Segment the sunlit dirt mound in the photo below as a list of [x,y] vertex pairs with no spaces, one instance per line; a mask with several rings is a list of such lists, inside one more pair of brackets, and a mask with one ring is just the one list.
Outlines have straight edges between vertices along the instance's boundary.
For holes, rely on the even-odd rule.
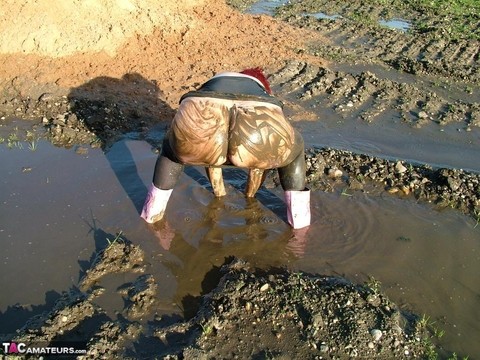
[[266,16],[246,15],[233,10],[221,1],[206,0],[200,1],[115,0],[63,1],[34,2],[22,0],[8,2],[2,5],[0,16],[0,85],[3,89],[3,98],[18,96],[35,98],[45,93],[67,93],[70,88],[82,85],[98,77],[122,78],[126,74],[137,74],[150,81],[157,83],[163,97],[173,105],[187,86],[192,86],[219,71],[236,70],[251,66],[280,67],[285,59],[297,58],[304,43],[312,36],[310,32],[298,29]]
[[2,5],[0,28],[2,35],[0,39],[0,53],[14,53],[37,54],[55,57],[59,56],[70,55],[77,52],[96,51],[105,51],[110,54],[114,54],[117,48],[128,38],[136,34],[143,35],[150,34],[155,26],[160,26],[167,31],[174,31],[183,28],[186,23],[194,24],[189,13],[194,4],[200,5],[204,1],[196,1],[116,0],[62,1],[34,2],[26,0],[22,1],[8,1],[6,5]]

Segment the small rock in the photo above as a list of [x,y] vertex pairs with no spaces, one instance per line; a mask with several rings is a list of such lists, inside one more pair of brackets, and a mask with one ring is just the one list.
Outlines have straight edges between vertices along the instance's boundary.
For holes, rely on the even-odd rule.
[[362,190],[364,187],[362,183],[356,179],[352,179],[349,183],[349,185],[350,189],[355,190]]
[[407,168],[403,165],[401,161],[398,161],[395,166],[395,171],[398,173],[403,173],[407,171]]
[[392,187],[388,189],[388,193],[393,194],[398,192],[400,190],[396,187]]
[[321,351],[319,352],[326,353],[329,351],[329,346],[325,344],[321,344],[319,350]]
[[318,328],[322,328],[324,325],[324,321],[321,315],[322,314],[315,314],[312,318],[312,323],[314,327]]
[[449,186],[453,191],[455,191],[459,189],[461,185],[461,181],[459,179],[455,179],[454,177],[449,176],[447,179]]
[[328,170],[328,176],[331,178],[335,179],[340,178],[343,174],[344,173],[340,170],[338,169],[332,168]]
[[378,296],[374,294],[371,294],[367,296],[367,302],[376,307],[377,307],[381,304],[381,300]]
[[260,289],[261,292],[263,292],[269,289],[269,284],[267,283],[263,285],[262,285]]
[[382,334],[381,330],[377,329],[372,329],[370,333],[373,338],[375,341],[379,341],[382,336]]
[[53,94],[51,93],[46,92],[46,93],[41,94],[39,98],[38,97],[38,101],[49,101],[53,99]]
[[428,114],[424,111],[420,111],[418,114],[418,116],[420,119],[424,119],[428,118]]

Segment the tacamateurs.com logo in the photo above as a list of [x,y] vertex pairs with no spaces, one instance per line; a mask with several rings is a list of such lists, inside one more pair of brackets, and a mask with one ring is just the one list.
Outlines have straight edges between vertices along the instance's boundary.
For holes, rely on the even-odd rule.
[[28,346],[22,342],[1,342],[1,352],[6,355],[16,354],[17,355],[40,354],[54,354],[58,355],[75,354],[86,354],[87,351],[85,347],[83,348],[78,348],[74,346]]

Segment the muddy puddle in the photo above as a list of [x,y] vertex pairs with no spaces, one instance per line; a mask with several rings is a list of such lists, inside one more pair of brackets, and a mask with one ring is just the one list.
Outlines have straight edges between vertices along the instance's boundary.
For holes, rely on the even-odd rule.
[[[343,2],[308,1],[291,3],[280,1],[242,2],[244,12],[272,15],[277,7],[287,5],[275,16],[295,26],[316,30],[327,40],[298,51],[328,59],[328,67],[292,60],[269,74],[273,91],[285,104],[285,112],[302,134],[309,149],[331,148],[333,152],[323,155],[308,151],[308,175],[312,182],[312,224],[307,230],[293,231],[285,222],[284,194],[270,177],[254,199],[247,201],[242,192],[247,175],[239,169],[225,169],[228,196],[215,200],[203,169],[188,166],[170,200],[165,219],[152,227],[138,217],[157,156],[150,144],[160,142],[165,126],[141,130],[129,116],[114,111],[112,124],[123,125],[109,132],[101,125],[93,135],[84,125],[113,111],[106,101],[75,103],[47,116],[35,133],[30,122],[4,121],[0,127],[0,243],[2,247],[0,262],[0,338],[11,340],[10,335],[40,314],[50,312],[67,292],[78,295],[78,288],[89,291],[84,316],[75,316],[83,326],[68,323],[74,337],[84,339],[114,334],[105,347],[119,344],[120,332],[131,335],[125,354],[142,354],[141,347],[151,347],[151,355],[170,346],[151,335],[159,329],[196,313],[200,296],[208,293],[219,283],[219,269],[227,257],[238,257],[259,268],[280,267],[317,274],[340,275],[356,283],[375,283],[401,308],[426,318],[444,353],[475,358],[480,352],[478,341],[480,318],[480,229],[478,213],[480,118],[477,43],[464,40],[452,42],[415,35],[415,14],[400,13],[386,14],[359,1],[350,7]],[[351,167],[348,154],[334,164],[344,171],[341,178],[325,180],[332,165],[323,163],[341,150],[362,154]],[[378,26],[367,23],[351,25],[351,13],[370,13]],[[388,167],[394,170],[376,187],[368,182]],[[117,262],[104,273],[98,258],[111,251],[108,261]],[[108,139],[108,151],[82,144]],[[41,335],[50,341],[59,328],[44,326]],[[414,168],[415,163],[443,169],[437,172]],[[56,145],[44,140],[43,124]],[[53,312],[55,319],[68,319],[68,314]],[[391,160],[388,165],[364,155]],[[99,314],[85,322],[95,306]]]
[[[54,146],[46,140],[4,142],[0,145],[1,171],[0,214],[1,264],[0,333],[9,334],[23,326],[28,319],[50,309],[63,292],[76,287],[98,253],[120,238],[139,246],[145,253],[145,267],[140,271],[152,275],[157,287],[155,305],[137,320],[144,327],[159,317],[172,321],[184,316],[192,316],[197,306],[197,296],[211,290],[217,283],[216,269],[232,256],[247,260],[254,266],[265,268],[274,266],[328,275],[340,275],[359,283],[375,279],[388,296],[401,307],[429,317],[444,334],[440,340],[442,347],[457,354],[474,356],[480,352],[476,335],[480,330],[480,289],[477,275],[480,270],[480,228],[471,217],[451,209],[439,211],[430,204],[388,194],[354,191],[312,192],[312,224],[307,231],[292,231],[284,221],[282,193],[279,188],[262,188],[254,201],[247,201],[241,192],[246,176],[241,170],[225,169],[228,195],[222,199],[214,199],[202,168],[189,167],[173,193],[164,221],[153,227],[140,220],[139,214],[157,155],[146,142],[128,136],[113,145],[108,152],[85,146],[75,146],[69,149]],[[127,304],[122,288],[136,280],[139,273],[122,272],[105,276],[98,282],[103,292],[93,300],[111,320],[120,317]],[[2,138],[6,139],[23,125],[21,121],[0,128]],[[386,149],[375,148],[380,154]]]

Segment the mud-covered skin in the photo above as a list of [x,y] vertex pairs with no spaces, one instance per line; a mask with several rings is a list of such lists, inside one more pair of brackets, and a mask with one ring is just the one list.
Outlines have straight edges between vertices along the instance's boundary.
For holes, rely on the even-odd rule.
[[[153,182],[158,189],[170,189],[178,179],[179,174],[184,165],[200,165],[205,166],[216,197],[226,195],[221,169],[212,169],[226,164],[249,169],[249,177],[245,193],[247,197],[253,197],[264,179],[263,171],[267,169],[283,169],[280,173],[284,190],[303,190],[305,185],[304,160],[303,152],[304,146],[303,138],[286,119],[281,106],[276,104],[277,100],[263,90],[265,101],[261,101],[261,93],[258,101],[244,99],[252,96],[249,91],[252,85],[254,94],[259,93],[257,81],[252,79],[240,78],[242,86],[235,89],[234,76],[219,76],[207,82],[200,90],[183,97],[164,142],[164,147],[155,167]],[[209,96],[219,89],[233,92],[224,94],[215,92],[216,97]],[[232,83],[232,87],[224,85]],[[214,81],[212,86],[207,86]]]
[[246,107],[238,106],[233,109],[232,121],[230,126],[229,159],[231,163],[239,167],[269,169],[281,167],[288,165],[303,149],[304,144],[301,137],[286,120],[281,109],[277,107],[260,106],[254,107]]
[[277,106],[258,102],[220,100],[222,99],[189,97],[182,102],[172,123],[168,136],[171,148],[176,157],[184,164],[210,166],[218,166],[226,164],[247,168],[271,169],[284,166],[290,163],[303,148],[303,141],[283,115],[282,109]]

